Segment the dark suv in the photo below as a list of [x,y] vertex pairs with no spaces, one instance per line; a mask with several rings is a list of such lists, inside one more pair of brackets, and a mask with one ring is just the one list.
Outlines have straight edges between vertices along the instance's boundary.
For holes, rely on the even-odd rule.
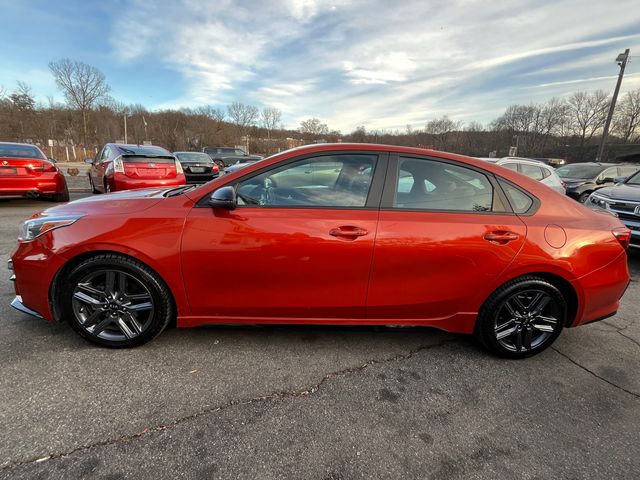
[[604,187],[611,186],[619,179],[628,177],[636,172],[640,169],[640,165],[601,163],[575,163],[562,166],[556,169],[556,172],[565,184],[566,192],[567,195],[583,203],[588,199],[591,193]]
[[221,169],[239,163],[254,162],[263,158],[262,156],[256,155],[250,155],[240,148],[228,147],[204,147],[203,152],[208,154],[214,162],[218,164]]
[[631,237],[630,246],[640,248],[640,172],[637,172],[624,181],[613,186],[602,188],[591,194],[585,206],[602,208],[616,214],[619,218],[631,232]]

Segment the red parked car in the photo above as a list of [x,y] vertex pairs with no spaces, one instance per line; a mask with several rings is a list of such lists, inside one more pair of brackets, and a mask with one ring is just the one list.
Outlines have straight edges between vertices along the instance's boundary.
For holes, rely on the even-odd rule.
[[91,164],[89,172],[89,180],[93,193],[105,193],[139,188],[177,186],[186,184],[186,179],[181,164],[169,151],[157,146],[146,146],[123,144],[106,144],[98,153],[94,159],[85,159],[85,162]]
[[176,316],[178,328],[214,323],[402,324],[431,326],[458,333],[474,334],[489,351],[508,357],[522,357],[538,353],[550,345],[565,327],[573,327],[614,315],[629,281],[626,252],[631,232],[614,216],[594,211],[521,174],[469,157],[405,147],[358,144],[323,144],[289,150],[197,187],[161,188],[115,193],[106,198],[92,197],[49,209],[25,222],[21,238],[12,258],[17,296],[13,303],[16,308],[47,320],[64,321],[87,340],[110,347],[136,346],[153,339]]
[[17,196],[40,197],[58,202],[69,202],[69,193],[64,175],[52,161],[48,160],[44,153],[36,146],[28,144],[0,142],[0,196]]

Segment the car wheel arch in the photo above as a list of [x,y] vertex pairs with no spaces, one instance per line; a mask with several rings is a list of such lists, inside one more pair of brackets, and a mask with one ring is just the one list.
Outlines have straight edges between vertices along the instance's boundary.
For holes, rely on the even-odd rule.
[[178,313],[176,297],[174,290],[161,274],[151,265],[139,257],[114,250],[102,249],[104,250],[92,250],[80,253],[68,259],[61,268],[57,271],[49,288],[49,301],[54,322],[61,322],[64,320],[61,315],[58,294],[63,280],[75,267],[92,258],[104,255],[116,255],[120,257],[140,263],[154,272],[164,283],[170,296],[170,300],[173,305],[174,312]]
[[503,278],[499,284],[486,296],[479,311],[480,311],[488,299],[492,296],[494,292],[501,288],[506,284],[515,280],[525,277],[538,277],[550,283],[560,291],[565,299],[567,307],[565,327],[570,327],[574,324],[579,312],[579,307],[581,302],[579,293],[574,283],[564,276],[548,271],[542,270],[538,271],[534,270],[522,271],[507,278]]

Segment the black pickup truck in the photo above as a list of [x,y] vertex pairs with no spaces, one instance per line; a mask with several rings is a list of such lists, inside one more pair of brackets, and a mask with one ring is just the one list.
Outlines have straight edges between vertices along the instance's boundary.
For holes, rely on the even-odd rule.
[[250,155],[240,148],[228,147],[209,147],[203,147],[203,152],[208,154],[214,162],[218,164],[223,169],[226,167],[239,163],[254,162],[262,159],[262,156],[254,155]]

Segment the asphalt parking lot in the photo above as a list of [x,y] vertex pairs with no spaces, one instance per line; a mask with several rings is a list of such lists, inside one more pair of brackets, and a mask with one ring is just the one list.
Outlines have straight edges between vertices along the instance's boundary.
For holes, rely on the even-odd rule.
[[[133,350],[106,350],[87,344],[65,325],[50,324],[21,314],[8,306],[14,294],[7,270],[0,274],[0,478],[298,478],[321,479],[381,478],[595,478],[639,478],[640,467],[640,254],[631,254],[629,262],[634,277],[616,318],[565,331],[551,349],[523,362],[492,358],[467,338],[427,329],[336,328],[320,327],[214,327],[168,331],[149,344]],[[1,200],[0,205],[0,260],[3,266],[14,245],[20,220],[52,204],[30,200]]]

